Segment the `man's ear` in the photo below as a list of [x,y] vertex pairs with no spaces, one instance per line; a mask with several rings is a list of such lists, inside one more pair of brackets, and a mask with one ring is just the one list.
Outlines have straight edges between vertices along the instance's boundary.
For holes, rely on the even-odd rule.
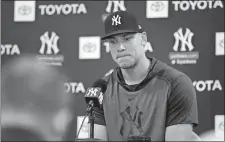
[[145,48],[145,46],[147,43],[147,36],[146,32],[142,32],[141,35],[142,39],[142,43],[141,43]]

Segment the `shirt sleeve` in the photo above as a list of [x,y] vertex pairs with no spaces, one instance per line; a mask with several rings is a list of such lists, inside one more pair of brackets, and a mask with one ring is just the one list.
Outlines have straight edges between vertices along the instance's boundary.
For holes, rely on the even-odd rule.
[[172,125],[181,124],[193,124],[193,125],[195,128],[198,124],[198,115],[197,104],[196,93],[194,87],[193,87],[191,79],[185,75],[181,75],[171,82],[171,91],[168,99],[167,112],[167,121],[166,123],[167,127]]

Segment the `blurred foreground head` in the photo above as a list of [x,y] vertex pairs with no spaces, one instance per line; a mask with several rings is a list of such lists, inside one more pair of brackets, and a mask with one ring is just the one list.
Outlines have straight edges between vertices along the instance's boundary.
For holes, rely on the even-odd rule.
[[71,114],[68,108],[68,104],[71,96],[65,93],[64,88],[64,84],[66,80],[65,76],[55,68],[45,65],[37,60],[32,56],[22,56],[11,61],[2,68],[1,89],[1,122],[2,128],[1,135],[2,141],[7,140],[14,141],[12,140],[29,141],[36,140],[45,141],[52,141],[61,139],[69,122],[71,118]]

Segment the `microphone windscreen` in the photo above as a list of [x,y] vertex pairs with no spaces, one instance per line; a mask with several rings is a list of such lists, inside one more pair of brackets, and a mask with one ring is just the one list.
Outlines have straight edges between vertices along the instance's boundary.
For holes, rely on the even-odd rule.
[[101,88],[102,92],[102,93],[106,93],[105,92],[107,88],[107,82],[104,80],[102,79],[98,79],[100,80],[95,81],[92,86],[93,87],[97,87]]

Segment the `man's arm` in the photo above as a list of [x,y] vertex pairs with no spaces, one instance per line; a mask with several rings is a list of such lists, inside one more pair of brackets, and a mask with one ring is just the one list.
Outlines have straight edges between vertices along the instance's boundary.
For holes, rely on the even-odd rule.
[[193,126],[197,126],[198,122],[198,115],[197,106],[196,93],[191,80],[185,75],[183,75],[176,78],[176,79],[171,82],[171,91],[170,95],[168,99],[167,114],[167,124],[165,140],[168,141],[188,141],[192,140],[195,134],[193,131]]
[[166,135],[165,140],[168,141],[185,141],[192,140],[193,134],[192,130],[192,126],[189,124],[175,124],[177,125],[173,125],[166,128]]

